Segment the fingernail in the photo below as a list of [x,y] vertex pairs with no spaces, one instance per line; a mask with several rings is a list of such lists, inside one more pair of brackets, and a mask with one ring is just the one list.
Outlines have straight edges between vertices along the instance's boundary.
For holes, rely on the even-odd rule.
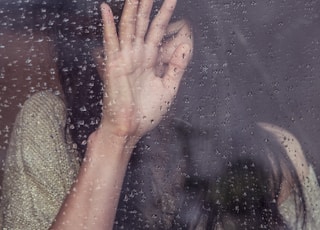
[[105,3],[102,3],[101,5],[101,9],[108,17],[107,16],[108,19],[112,18],[113,20],[112,11],[109,6]]

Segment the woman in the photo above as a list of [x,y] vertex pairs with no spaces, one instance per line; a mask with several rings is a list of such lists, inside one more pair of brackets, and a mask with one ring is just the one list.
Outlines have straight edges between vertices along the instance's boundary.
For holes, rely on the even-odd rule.
[[[88,144],[85,156],[77,173],[77,159],[75,155],[67,154],[68,149],[65,144],[63,133],[65,118],[63,104],[59,99],[47,93],[38,94],[28,101],[18,117],[9,152],[6,167],[3,195],[4,218],[3,223],[3,228],[28,229],[77,229],[81,228],[98,229],[111,229],[113,225],[123,179],[133,148],[142,135],[154,128],[165,114],[171,103],[178,89],[180,80],[192,54],[192,42],[190,28],[183,23],[178,24],[177,39],[173,38],[161,46],[163,55],[160,55],[159,46],[165,34],[173,28],[177,29],[176,24],[167,27],[176,4],[176,0],[166,0],[153,20],[149,28],[149,17],[153,2],[148,0],[138,1],[125,1],[118,34],[115,26],[112,12],[108,4],[102,4],[101,9],[104,28],[104,62],[100,64],[103,84],[105,90],[102,106],[102,116],[99,126],[88,138]],[[157,73],[155,67],[159,60],[167,66]],[[50,159],[46,159],[45,152],[51,152],[54,156]],[[15,167],[11,163],[20,165]],[[42,160],[46,161],[39,164]]]
[[[229,229],[264,228],[271,229],[312,227],[313,221],[304,215],[304,211],[311,207],[309,201],[305,201],[303,195],[305,187],[303,178],[308,174],[305,167],[300,168],[299,164],[307,166],[302,152],[296,140],[285,143],[281,140],[285,137],[292,141],[293,137],[289,132],[268,124],[261,124],[257,128],[252,121],[242,124],[231,123],[229,127],[224,123],[219,126],[212,126],[208,118],[208,130],[201,129],[179,119],[166,120],[156,131],[151,134],[151,138],[146,137],[138,146],[131,159],[123,186],[114,227],[125,229],[207,229],[218,228]],[[77,150],[85,156],[82,162],[79,176],[84,175],[95,162],[98,171],[100,163],[111,167],[100,169],[103,175],[107,174],[99,182],[96,173],[93,182],[85,179],[84,184],[77,182],[75,186],[79,184],[85,187],[80,193],[78,187],[72,190],[60,212],[66,211],[66,215],[75,213],[67,209],[78,208],[85,211],[92,212],[91,208],[80,204],[76,206],[70,205],[82,192],[89,193],[96,190],[89,188],[98,182],[96,189],[101,192],[104,188],[103,181],[110,178],[119,180],[110,193],[115,195],[109,204],[113,206],[108,210],[115,210],[126,163],[130,154],[127,154],[120,167],[116,167],[117,163],[105,163],[105,155],[102,153],[97,164],[94,158],[90,161],[90,155],[99,151],[94,149],[102,142],[95,143],[106,126],[100,127],[94,133],[90,134],[100,122],[100,113],[101,105],[95,94],[100,92],[99,79],[94,78],[96,74],[92,59],[91,47],[93,40],[82,37],[83,45],[76,38],[80,35],[67,25],[71,21],[65,20],[67,24],[62,24],[59,43],[59,64],[69,112],[67,123]],[[49,187],[48,191],[63,190],[52,194],[62,197],[69,191],[70,183],[77,174],[77,161],[69,148],[69,158],[65,159],[66,151],[56,150],[49,152],[63,152],[55,156],[40,160],[53,161],[34,171],[47,172],[40,175],[44,182],[34,181],[30,189]],[[214,55],[215,43],[214,38],[199,33],[196,37],[195,62],[191,74],[198,77],[200,65],[214,62],[210,55]],[[199,2],[187,1],[188,12],[196,25],[204,26],[211,21],[212,7],[206,7],[206,2],[199,10]],[[104,191],[101,200],[89,199],[99,197],[89,195],[88,201],[97,212],[104,209],[97,210],[104,200],[110,198]],[[215,152],[211,152],[208,146],[194,147],[193,143],[197,138],[207,140],[214,148]],[[112,146],[116,152],[119,142],[127,140],[119,138],[109,144],[107,139],[108,149]],[[157,140],[162,144],[160,148],[148,147],[148,139],[152,141]],[[151,128],[159,121],[145,117],[146,125]],[[56,223],[79,223],[68,218],[64,221],[59,214]],[[38,95],[34,101],[40,101],[42,105],[50,96],[45,94],[45,96]],[[290,192],[294,196],[285,207],[294,213],[285,212],[281,206],[290,199]],[[101,123],[110,128],[104,109]],[[65,129],[61,118],[54,118],[59,125],[60,131]],[[51,106],[59,111],[60,103],[53,99]],[[128,135],[127,152],[132,150],[131,136]],[[55,174],[58,179],[53,183],[45,176]],[[81,217],[86,223],[94,223],[88,220],[93,212]],[[44,144],[38,152],[47,152],[49,144]],[[76,78],[90,76],[88,84]],[[75,48],[82,52],[76,58],[72,55]],[[118,122],[121,126],[131,120],[126,118]],[[296,157],[287,158],[293,153],[299,155],[299,160],[295,162]],[[166,68],[160,68],[157,72],[161,77]],[[311,176],[313,188],[317,188],[316,180]],[[110,225],[112,216],[105,213],[109,218],[104,218]],[[34,205],[31,209],[41,210],[41,205]],[[151,157],[139,154],[155,152]],[[32,217],[45,216],[40,211]],[[170,36],[166,36],[163,42],[171,41]],[[35,196],[24,202],[31,204]],[[191,35],[180,28],[180,34],[186,34]],[[69,76],[73,71],[79,71],[77,75]],[[42,223],[45,217],[33,221]],[[43,121],[48,118],[45,116],[36,120]],[[39,189],[36,194],[38,200],[41,193]],[[62,201],[55,204],[59,210]],[[104,108],[114,104],[108,104],[104,101]],[[32,158],[28,162],[40,162]],[[287,180],[291,186],[283,186]],[[106,92],[112,91],[107,84]],[[90,136],[86,153],[87,137]],[[37,135],[33,135],[36,139],[43,140]],[[62,180],[67,175],[72,179]],[[303,202],[298,202],[295,198],[301,198]],[[149,98],[154,91],[143,98]],[[6,162],[20,162],[12,159]],[[131,14],[126,9],[123,14]],[[215,28],[207,27],[209,32]],[[107,118],[113,119],[107,112]],[[194,114],[187,113],[186,118]],[[189,80],[198,81],[195,77]],[[34,148],[28,145],[25,149]],[[97,53],[93,57],[102,56]],[[16,192],[22,188],[17,186]],[[202,116],[203,110],[198,109]],[[199,87],[193,84],[189,87]],[[295,222],[296,216],[300,222]],[[145,172],[152,172],[150,176]],[[109,208],[106,204],[102,208]],[[166,60],[165,56],[159,59]],[[26,162],[23,167],[29,166]],[[201,76],[201,81],[206,78]],[[106,74],[100,71],[102,76]],[[20,185],[15,181],[14,185]],[[313,197],[317,197],[315,192]]]

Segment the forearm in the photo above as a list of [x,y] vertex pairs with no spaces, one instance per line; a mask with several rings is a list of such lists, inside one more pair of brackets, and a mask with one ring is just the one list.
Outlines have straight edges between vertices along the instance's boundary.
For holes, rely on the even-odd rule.
[[129,140],[127,138],[110,135],[106,132],[99,132],[100,129],[91,135],[89,139],[87,153],[79,172],[77,179],[66,198],[51,228],[52,229],[112,229],[123,180],[135,141]]

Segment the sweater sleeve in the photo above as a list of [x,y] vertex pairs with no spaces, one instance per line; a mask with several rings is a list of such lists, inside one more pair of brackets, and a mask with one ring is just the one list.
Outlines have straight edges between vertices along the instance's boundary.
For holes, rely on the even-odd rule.
[[4,169],[3,194],[1,202],[3,211],[3,229],[48,229],[58,212],[60,207],[76,176],[78,168],[76,156],[74,152],[69,150],[66,143],[65,132],[65,107],[63,102],[56,96],[48,92],[41,92],[33,96],[27,101],[18,115],[11,137],[10,143]]
[[305,203],[306,213],[305,219],[303,210],[297,210],[296,204],[301,201],[300,197],[297,197],[297,194],[293,192],[287,197],[285,201],[280,204],[279,208],[280,212],[290,229],[305,229],[309,230],[317,229],[320,223],[320,190],[318,182],[312,166],[308,164],[306,160],[305,155],[302,148],[300,143],[296,137],[291,133],[289,131],[279,127],[272,124],[264,123],[259,123],[260,127],[274,135],[283,146],[287,153],[288,158],[290,159],[298,174],[299,180],[300,178]]
[[[280,211],[288,225],[289,225],[290,229],[304,229],[310,230],[317,229],[320,224],[320,189],[317,178],[312,166],[309,164],[309,171],[308,176],[305,177],[304,181],[302,181],[302,185],[305,202],[306,210],[306,218],[304,223],[302,218],[301,215],[298,215],[299,219],[297,219],[295,203],[296,203],[296,197],[292,193],[280,206]],[[304,228],[303,228],[303,224],[304,224]]]

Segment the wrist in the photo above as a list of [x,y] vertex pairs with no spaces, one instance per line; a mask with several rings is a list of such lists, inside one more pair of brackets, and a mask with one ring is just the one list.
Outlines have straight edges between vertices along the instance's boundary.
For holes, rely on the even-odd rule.
[[129,159],[134,148],[136,144],[140,138],[132,135],[123,135],[115,132],[110,128],[106,126],[101,126],[89,136],[88,140],[88,144],[86,153],[86,157],[94,157],[99,156],[103,158],[107,157],[109,161],[110,158],[127,160]]
[[108,133],[120,138],[124,138],[128,140],[132,140],[136,139],[138,140],[142,137],[140,136],[139,138],[139,130],[137,122],[133,120],[134,115],[127,115],[120,119],[119,117],[116,119],[107,118],[103,116],[97,131]]

